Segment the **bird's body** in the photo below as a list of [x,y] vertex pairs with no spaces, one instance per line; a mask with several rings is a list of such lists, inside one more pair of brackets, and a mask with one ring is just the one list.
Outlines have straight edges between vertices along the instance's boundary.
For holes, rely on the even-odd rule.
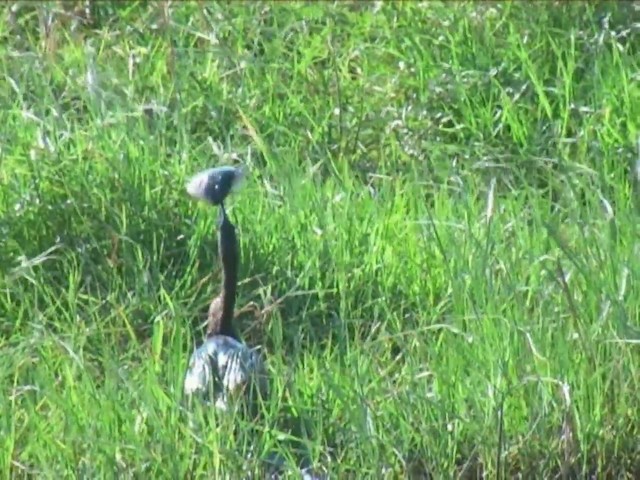
[[[205,171],[193,176],[187,186],[187,191],[195,198],[220,208],[218,239],[219,256],[222,267],[222,287],[219,294],[210,302],[207,319],[207,332],[205,341],[191,354],[184,380],[184,395],[190,399],[197,399],[224,412],[239,412],[234,407],[242,405],[250,408],[241,410],[250,414],[253,420],[260,419],[260,412],[256,407],[255,401],[265,397],[269,390],[266,366],[262,353],[258,348],[251,348],[240,339],[233,325],[238,277],[239,249],[234,225],[226,215],[224,201],[227,195],[235,189],[244,172],[232,167],[219,167]],[[270,463],[269,478],[280,478],[284,473],[285,457],[271,455],[265,463]],[[324,479],[307,466],[298,472],[306,479]]]
[[231,402],[237,399],[255,400],[255,395],[265,393],[267,386],[265,365],[258,349],[251,348],[242,342],[232,324],[235,313],[235,307],[239,258],[239,251],[235,227],[227,216],[223,202],[224,198],[231,190],[233,179],[227,176],[232,174],[223,166],[224,175],[212,174],[208,171],[194,178],[207,178],[214,182],[224,181],[224,195],[220,196],[220,185],[203,183],[199,188],[199,194],[193,195],[220,207],[218,239],[219,255],[222,266],[222,286],[220,294],[213,299],[209,307],[207,337],[202,345],[192,353],[184,381],[184,392],[187,397],[198,397],[222,410],[227,410]]
[[192,353],[184,382],[184,391],[186,395],[198,397],[222,410],[227,410],[230,403],[239,398],[245,398],[247,394],[251,394],[250,389],[256,386],[262,391],[266,382],[263,359],[258,349],[253,349],[234,338],[222,335],[215,335],[210,337]]

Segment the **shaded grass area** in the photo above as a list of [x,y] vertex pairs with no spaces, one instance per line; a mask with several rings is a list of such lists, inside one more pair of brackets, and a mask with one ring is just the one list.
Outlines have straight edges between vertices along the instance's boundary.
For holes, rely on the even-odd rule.
[[[461,3],[210,3],[94,4],[26,3],[2,6],[0,104],[5,125],[0,134],[0,265],[1,441],[0,467],[5,477],[66,476],[180,477],[251,474],[273,450],[299,462],[289,447],[300,437],[311,460],[334,476],[436,478],[489,475],[637,477],[640,458],[638,447],[639,273],[635,171],[640,107],[638,39],[640,12],[631,2],[525,4]],[[233,197],[231,210],[242,244],[241,306],[257,306],[239,319],[248,342],[265,345],[275,390],[260,425],[232,427],[233,419],[215,419],[217,427],[194,431],[182,411],[180,388],[188,354],[201,337],[200,314],[218,282],[213,211],[195,206],[183,192],[187,175],[219,163],[245,163],[252,173],[245,187]]]

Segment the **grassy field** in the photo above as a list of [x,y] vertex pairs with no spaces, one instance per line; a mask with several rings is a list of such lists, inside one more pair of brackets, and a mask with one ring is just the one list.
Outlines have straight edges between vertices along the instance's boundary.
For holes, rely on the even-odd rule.
[[[259,478],[265,459],[278,452],[292,469],[303,460],[334,478],[556,477],[638,478],[640,474],[640,203],[636,184],[640,110],[640,10],[630,2],[450,3],[174,3],[69,5],[25,2],[1,6],[0,157],[0,469],[3,478]],[[214,210],[190,201],[183,188],[189,175],[209,166],[243,163],[251,170],[245,186],[228,200],[243,249],[238,321],[247,342],[264,346],[274,387],[260,423],[251,424],[198,408],[195,414],[211,425],[189,424],[180,393],[189,352],[202,340],[202,313],[219,284]]]

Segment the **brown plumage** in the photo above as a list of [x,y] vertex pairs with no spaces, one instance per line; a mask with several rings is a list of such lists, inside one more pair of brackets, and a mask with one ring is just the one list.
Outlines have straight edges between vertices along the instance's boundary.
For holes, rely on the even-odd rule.
[[222,278],[221,291],[210,303],[207,320],[207,338],[217,335],[223,335],[240,340],[233,324],[237,291],[239,259],[238,245],[235,227],[228,217],[223,204],[221,205],[218,223],[219,232],[218,237],[218,245],[219,257],[222,264]]
[[[208,173],[205,177],[202,173],[195,177],[206,180],[189,183],[199,188],[194,190],[196,198],[201,198],[215,205],[219,205],[220,211],[218,221],[218,245],[220,261],[222,266],[222,284],[220,292],[209,305],[207,335],[203,344],[192,353],[184,381],[184,392],[188,397],[197,396],[223,410],[228,409],[231,398],[244,399],[248,396],[253,397],[255,393],[264,394],[268,388],[264,362],[258,351],[245,345],[240,339],[233,325],[237,290],[239,259],[239,247],[235,227],[226,214],[223,199],[219,195],[220,188],[207,182],[220,182],[220,175]],[[219,192],[212,196],[211,192]]]

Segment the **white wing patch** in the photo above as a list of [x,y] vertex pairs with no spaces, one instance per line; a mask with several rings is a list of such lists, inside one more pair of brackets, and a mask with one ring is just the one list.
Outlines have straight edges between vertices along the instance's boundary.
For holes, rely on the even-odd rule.
[[224,336],[214,336],[194,351],[191,356],[184,382],[184,392],[186,396],[197,396],[223,410],[228,408],[230,399],[241,397],[250,386],[252,382],[257,382],[258,387],[263,389],[265,375],[263,361],[259,352],[232,338]]
[[236,191],[243,183],[246,173],[244,168],[229,166],[221,166],[213,168],[209,168],[194,175],[186,184],[186,189],[189,195],[196,199],[206,201],[210,201],[210,189],[216,189],[220,188],[220,182],[222,177],[232,177],[232,182],[231,191]]

